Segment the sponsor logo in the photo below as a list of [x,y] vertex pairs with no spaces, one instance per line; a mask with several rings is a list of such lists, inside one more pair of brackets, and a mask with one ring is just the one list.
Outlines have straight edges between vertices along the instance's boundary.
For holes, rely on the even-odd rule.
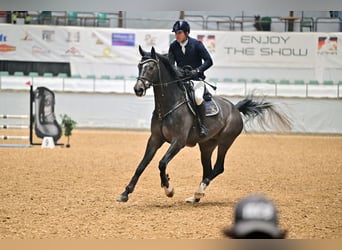
[[0,44],[0,52],[11,52],[16,51],[16,47],[14,46],[13,46],[6,44]]
[[96,55],[93,57],[98,58],[111,58],[113,57],[112,50],[108,47],[107,47],[102,50],[102,54],[100,55]]
[[0,34],[0,42],[7,42],[7,36],[1,33]]
[[80,32],[78,31],[74,32],[67,32],[67,37],[66,42],[74,42],[79,43],[80,41]]
[[133,33],[112,33],[112,46],[135,46],[135,34]]
[[25,31],[25,33],[24,37],[20,40],[25,41],[32,41],[33,40],[31,34],[30,36],[29,32]]
[[16,47],[5,43],[7,43],[7,36],[4,34],[0,33],[0,42],[5,42],[1,44],[0,45],[0,53],[3,53],[16,51]]
[[324,37],[319,37],[317,47],[318,55],[337,55],[338,47],[338,38],[336,37],[332,37],[326,36]]
[[46,55],[51,53],[52,52],[48,49],[45,49],[40,47],[36,45],[33,45],[32,48],[32,54],[35,55]]
[[96,45],[102,45],[105,43],[99,38],[97,38],[96,41]]
[[156,44],[156,37],[152,37],[152,35],[150,34],[146,34],[144,39],[146,47],[147,46],[155,46]]
[[201,41],[207,48],[210,53],[215,52],[216,44],[215,35],[198,35],[197,38],[197,40]]
[[104,48],[102,52],[103,57],[111,57],[112,53],[111,49],[107,47],[108,48]]
[[95,41],[96,45],[103,45],[104,44],[103,40],[99,38],[97,34],[93,32],[92,34],[92,38],[94,38],[96,42]]
[[[108,46],[99,35],[94,32],[92,33],[92,37],[95,41],[95,43],[98,47],[99,45],[99,49],[96,49],[98,54],[92,56],[95,58],[115,58],[119,57],[118,55],[114,55],[112,50],[111,47]],[[102,46],[102,51],[100,51],[100,49]]]
[[49,42],[54,41],[55,30],[54,32],[54,30],[43,30],[42,33],[42,40]]
[[64,54],[63,56],[70,57],[84,57],[77,48],[73,47],[72,47],[68,49],[67,49]]

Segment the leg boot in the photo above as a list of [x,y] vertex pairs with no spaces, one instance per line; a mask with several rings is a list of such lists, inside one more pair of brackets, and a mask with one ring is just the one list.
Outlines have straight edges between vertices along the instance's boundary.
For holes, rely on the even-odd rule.
[[202,102],[202,104],[198,106],[197,105],[198,115],[198,123],[199,127],[200,137],[206,137],[208,134],[208,130],[204,125],[204,119],[206,115],[205,104],[205,102]]

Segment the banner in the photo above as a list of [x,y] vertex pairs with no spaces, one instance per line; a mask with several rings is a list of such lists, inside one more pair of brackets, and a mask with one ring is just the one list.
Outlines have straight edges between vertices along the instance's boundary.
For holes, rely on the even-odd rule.
[[[131,76],[137,73],[136,66],[140,59],[138,48],[139,44],[146,50],[150,50],[153,45],[158,53],[168,53],[169,44],[174,40],[174,34],[167,30],[145,29],[99,28],[38,25],[22,25],[0,24],[0,60],[51,62],[63,62],[70,63],[73,74],[80,74],[84,76],[89,74],[102,75],[118,75]],[[338,81],[342,79],[342,33],[286,32],[250,32],[206,31],[193,30],[190,35],[203,42],[212,56],[215,65],[205,73],[210,77],[263,78],[272,77],[276,79],[287,78],[291,75],[297,79],[328,80]]]

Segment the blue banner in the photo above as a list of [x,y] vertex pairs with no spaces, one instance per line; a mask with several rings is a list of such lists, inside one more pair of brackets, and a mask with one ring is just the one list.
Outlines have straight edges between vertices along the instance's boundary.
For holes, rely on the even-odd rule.
[[133,33],[112,33],[112,45],[115,46],[135,46],[135,34]]

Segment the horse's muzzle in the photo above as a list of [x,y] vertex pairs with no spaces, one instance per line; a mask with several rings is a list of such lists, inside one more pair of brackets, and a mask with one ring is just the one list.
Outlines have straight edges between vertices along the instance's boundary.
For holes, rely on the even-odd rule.
[[146,91],[144,83],[141,80],[137,80],[136,85],[135,83],[134,89],[136,96],[139,96],[140,97],[145,95]]

